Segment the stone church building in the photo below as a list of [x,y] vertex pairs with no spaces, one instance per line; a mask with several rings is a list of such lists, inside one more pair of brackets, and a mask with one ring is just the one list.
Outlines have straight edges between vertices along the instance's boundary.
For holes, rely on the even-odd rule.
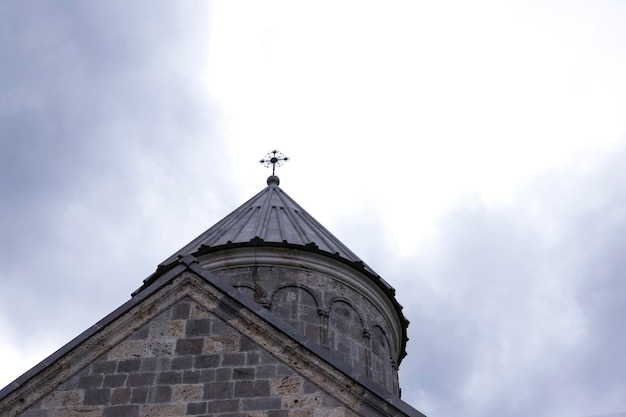
[[130,300],[0,391],[0,417],[155,417],[178,416],[251,417],[329,417],[424,416],[399,398],[398,367],[405,354],[408,322],[394,296],[395,290],[283,191],[276,176],[268,177],[267,187],[159,265],[155,273],[148,277]]

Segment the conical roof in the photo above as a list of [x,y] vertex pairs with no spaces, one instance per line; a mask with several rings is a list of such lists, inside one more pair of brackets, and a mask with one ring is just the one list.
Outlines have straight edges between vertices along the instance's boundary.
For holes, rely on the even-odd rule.
[[393,307],[400,321],[401,341],[400,360],[406,355],[405,348],[407,340],[406,329],[409,323],[402,313],[402,307],[395,298],[395,289],[391,286],[367,265],[353,252],[315,219],[279,187],[279,178],[273,175],[267,179],[268,186],[164,261],[151,276],[145,279],[143,285],[131,295],[136,296],[147,288],[162,275],[187,259],[192,258],[196,259],[214,253],[233,249],[255,247],[270,247],[302,250],[328,257],[351,267],[363,274],[381,289]]
[[375,272],[365,265],[352,251],[316,220],[279,187],[279,178],[273,175],[267,179],[268,186],[188,244],[168,258],[162,265],[166,266],[181,257],[223,247],[239,246],[243,244],[254,244],[299,246],[324,253],[351,263],[355,263],[372,274]]

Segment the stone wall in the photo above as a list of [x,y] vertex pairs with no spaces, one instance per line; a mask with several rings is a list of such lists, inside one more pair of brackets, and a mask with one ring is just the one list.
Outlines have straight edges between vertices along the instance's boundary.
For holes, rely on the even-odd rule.
[[373,302],[354,289],[330,275],[301,268],[285,266],[235,266],[229,268],[210,270],[239,290],[241,294],[270,310],[276,315],[311,340],[336,353],[343,361],[390,393],[399,396],[397,368],[397,359],[388,336],[391,325]]
[[154,417],[177,416],[258,417],[357,417],[327,394],[266,352],[260,347],[194,302],[186,297],[166,310],[88,366],[73,376],[50,394],[22,413],[20,417]]

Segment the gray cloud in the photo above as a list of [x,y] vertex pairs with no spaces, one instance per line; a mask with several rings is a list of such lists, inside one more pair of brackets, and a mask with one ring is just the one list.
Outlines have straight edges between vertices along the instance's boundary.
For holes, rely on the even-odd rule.
[[[202,97],[198,71],[203,70],[192,33],[202,33],[204,21],[185,21],[177,3],[128,2],[16,2],[0,4],[0,156],[0,227],[3,237],[0,249],[0,317],[11,325],[11,345],[26,350],[38,342],[60,346],[118,306],[164,258],[244,201],[225,174],[229,170],[212,103]],[[464,199],[441,218],[436,238],[411,258],[402,258],[385,247],[389,232],[377,209],[356,210],[357,215],[337,220],[336,234],[398,290],[398,296],[411,323],[408,356],[401,366],[403,398],[429,416],[596,416],[626,409],[624,401],[626,366],[623,357],[626,342],[621,321],[626,312],[623,250],[626,224],[624,149],[587,165],[543,174],[510,204],[488,205],[478,199]],[[395,196],[372,188],[359,204]],[[329,184],[319,184],[320,189],[298,191],[317,199]],[[360,173],[348,172],[340,186],[348,188]],[[286,190],[307,208],[295,189],[287,184]],[[410,194],[411,179],[393,178],[404,182]]]
[[585,172],[574,168],[561,172],[546,173],[535,181],[518,200],[509,205],[487,206],[478,201],[463,201],[443,218],[438,239],[429,250],[394,270],[395,277],[410,274],[416,277],[414,282],[401,281],[400,294],[405,294],[406,314],[413,319],[410,331],[409,357],[402,370],[406,398],[419,407],[420,402],[432,406],[432,415],[580,416],[624,410],[623,393],[625,386],[623,317],[626,312],[623,247],[626,230],[626,197],[623,193],[625,149],[596,162],[593,171]]
[[[188,45],[194,41],[186,33],[188,21],[183,19],[178,2],[155,5],[148,1],[128,7],[127,2],[26,2],[4,3],[0,8],[0,45],[3,62],[0,72],[0,147],[1,154],[0,175],[2,243],[0,249],[0,262],[3,267],[0,296],[0,313],[26,336],[14,341],[17,346],[27,346],[39,333],[75,335],[120,303],[141,280],[114,276],[125,268],[129,276],[144,277],[174,248],[162,238],[151,242],[150,219],[158,205],[163,205],[164,219],[186,210],[178,206],[169,215],[164,200],[173,199],[184,205],[194,198],[200,173],[210,176],[224,169],[222,144],[214,135],[212,103],[198,94],[197,73],[202,70]],[[62,330],[37,325],[33,317],[45,317],[52,323],[66,323]],[[154,246],[152,255],[132,253],[128,238],[137,246]],[[181,166],[180,159],[196,150],[196,158]],[[197,13],[207,15],[199,2]],[[169,233],[169,227],[162,227],[162,235]],[[80,311],[91,311],[87,319]]]

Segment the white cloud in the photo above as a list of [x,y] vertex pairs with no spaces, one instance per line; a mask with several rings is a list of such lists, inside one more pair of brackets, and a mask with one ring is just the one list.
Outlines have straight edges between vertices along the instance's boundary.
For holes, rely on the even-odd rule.
[[[4,5],[5,27],[0,45],[7,60],[0,81],[7,93],[0,95],[3,161],[3,192],[13,197],[2,204],[5,236],[0,314],[5,343],[0,346],[4,379],[17,377],[41,351],[29,353],[23,347],[41,334],[41,350],[53,350],[118,306],[164,258],[262,188],[267,174],[256,161],[276,147],[293,159],[278,171],[285,190],[396,287],[412,323],[409,355],[402,366],[404,399],[430,415],[586,415],[626,410],[618,361],[620,324],[612,317],[621,317],[620,251],[623,246],[621,190],[626,124],[625,8],[621,2],[416,2],[327,2],[214,2],[208,9],[194,3],[157,7],[92,4],[73,10],[52,6],[37,11]],[[33,311],[48,321],[32,320]]]

